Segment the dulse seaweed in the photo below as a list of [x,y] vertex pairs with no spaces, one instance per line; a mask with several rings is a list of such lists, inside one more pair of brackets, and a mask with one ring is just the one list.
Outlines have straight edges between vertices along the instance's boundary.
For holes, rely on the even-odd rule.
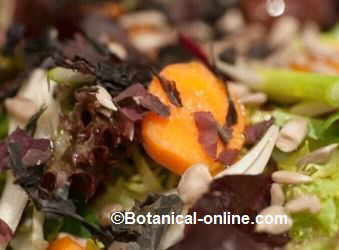
[[[196,212],[199,219],[206,215],[215,215],[222,214],[227,211],[233,215],[249,215],[252,221],[257,214],[270,203],[270,189],[272,181],[270,176],[265,173],[260,175],[228,175],[221,178],[217,179],[211,184],[209,192],[204,195],[194,204],[189,213]],[[169,249],[172,250],[203,250],[207,249],[212,250],[241,250],[246,249],[271,250],[276,249],[285,245],[289,239],[287,235],[277,235],[259,234],[254,231],[255,224],[212,224],[208,225],[201,222],[195,225],[187,225],[185,229],[185,235],[182,241]],[[205,240],[196,240],[201,238]]]

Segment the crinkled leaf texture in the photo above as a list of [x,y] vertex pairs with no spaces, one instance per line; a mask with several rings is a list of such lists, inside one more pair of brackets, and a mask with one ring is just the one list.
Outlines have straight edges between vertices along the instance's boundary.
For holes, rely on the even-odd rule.
[[[313,214],[306,211],[293,214],[292,216],[294,223],[290,235],[292,240],[289,244],[287,249],[293,249],[296,247],[301,250],[320,250],[335,249],[337,246],[337,235],[339,231],[339,176],[338,171],[339,153],[337,150],[333,155],[330,161],[324,165],[309,164],[301,169],[312,176],[314,179],[313,183],[295,186],[288,186],[286,189],[286,193],[287,201],[302,194],[310,194],[315,195],[321,200],[321,210],[317,213]],[[288,157],[286,157],[280,161],[279,168],[284,169],[288,169],[292,171],[299,171],[301,170],[296,168],[295,162],[308,152],[308,148],[307,144],[296,152]]]
[[27,167],[44,164],[48,161],[52,154],[51,147],[51,141],[47,139],[35,139],[26,133],[25,131],[18,128],[9,136],[5,140],[0,143],[0,169],[5,169],[10,167],[9,163],[9,159],[8,144],[11,143],[15,143],[19,145],[20,149],[20,157],[22,158],[23,164]]

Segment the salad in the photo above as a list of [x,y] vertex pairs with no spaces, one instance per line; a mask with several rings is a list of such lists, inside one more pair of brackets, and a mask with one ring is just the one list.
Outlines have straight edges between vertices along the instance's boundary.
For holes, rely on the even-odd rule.
[[[233,250],[339,250],[339,44],[338,3],[334,0],[264,0],[221,1],[217,0],[158,0],[82,1],[28,0],[12,1],[0,0],[0,192],[0,249],[27,250]],[[194,215],[200,218],[226,213],[248,216],[252,220],[257,217],[284,216],[287,223],[253,223],[245,224],[215,223],[170,224],[162,223],[114,223],[112,214],[130,212],[136,215]]]

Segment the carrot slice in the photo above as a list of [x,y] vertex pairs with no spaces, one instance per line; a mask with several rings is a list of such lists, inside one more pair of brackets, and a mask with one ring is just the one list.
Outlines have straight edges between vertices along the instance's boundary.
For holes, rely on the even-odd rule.
[[[181,97],[183,107],[177,107],[171,104],[158,79],[155,77],[152,81],[149,87],[149,91],[170,107],[171,115],[165,118],[153,113],[147,114],[143,121],[142,126],[143,145],[148,154],[157,162],[166,167],[176,174],[181,174],[194,163],[204,163],[208,165],[212,173],[216,173],[222,169],[222,165],[211,158],[202,147],[198,140],[198,131],[193,117],[194,112],[204,111],[211,112],[218,123],[223,126],[228,112],[228,95],[224,84],[210,71],[203,64],[196,62],[175,64],[166,67],[160,74],[167,79],[174,81]],[[233,127],[233,134],[232,138],[227,145],[227,148],[240,150],[244,142],[243,132],[247,123],[245,111],[244,107],[238,102],[236,97],[232,96],[238,118],[236,123]],[[224,146],[219,139],[218,146],[218,152],[221,152]]]
[[70,237],[66,236],[67,237],[64,237],[57,239],[51,243],[48,249],[49,250],[85,250],[85,248],[80,245],[74,240]]

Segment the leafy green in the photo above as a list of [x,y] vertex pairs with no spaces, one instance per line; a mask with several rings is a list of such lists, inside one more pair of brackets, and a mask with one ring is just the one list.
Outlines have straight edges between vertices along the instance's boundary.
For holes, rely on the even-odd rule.
[[0,115],[0,139],[3,139],[6,135],[7,137],[8,132],[8,128],[9,124],[8,117],[5,113],[1,112]]
[[309,121],[309,125],[308,138],[312,140],[312,145],[316,142],[316,146],[325,145],[327,144],[339,142],[339,122],[338,124],[339,116],[339,112],[334,113],[325,119],[319,119],[306,117],[294,114],[282,109],[276,109],[273,111],[255,111],[252,115],[252,121],[255,122],[268,119],[272,116],[275,120],[275,124],[281,127],[290,119],[299,118],[307,119]]
[[339,142],[339,126],[338,122],[339,118],[339,112],[334,113],[323,119],[317,119],[299,116],[282,109],[275,109],[273,112],[267,112],[257,111],[253,113],[252,118],[256,121],[273,116],[277,125],[281,127],[289,120],[295,118],[303,118],[309,120],[309,130],[307,138],[297,151],[290,153],[286,153],[276,150],[273,154],[273,158],[277,163],[279,169],[303,173],[311,176],[315,179],[312,183],[300,185],[285,185],[284,190],[288,201],[302,194],[310,194],[315,195],[320,199],[322,206],[320,212],[313,214],[309,212],[303,212],[292,214],[294,224],[290,232],[290,236],[293,240],[288,244],[287,250],[318,250],[337,249],[339,247],[336,238],[339,233],[339,150],[333,153],[330,160],[325,164],[310,164],[298,167],[297,162],[301,157],[322,146],[330,143]]
[[106,205],[106,204],[117,203],[121,205],[126,209],[130,209],[134,205],[135,201],[143,201],[149,193],[157,193],[169,190],[175,187],[178,181],[178,177],[171,173],[169,171],[158,165],[148,158],[141,152],[137,150],[133,155],[133,163],[122,163],[120,170],[125,171],[119,174],[116,181],[106,186],[106,190],[96,201],[94,206],[98,209]]
[[310,152],[309,148],[309,144],[307,140],[304,145],[297,151],[292,153],[286,153],[276,150],[274,151],[272,156],[275,161],[277,162],[280,169],[291,171],[297,171],[297,164],[296,164],[299,159]]
[[286,250],[334,250],[339,250],[338,246],[339,246],[336,239],[332,238],[324,237],[318,237],[320,238],[310,239],[306,241],[299,242],[291,241],[286,248]]
[[[302,185],[298,187],[287,187],[287,196],[289,199],[301,193],[307,193],[316,194],[321,200],[322,207],[319,213],[312,214],[307,212],[303,212],[294,214],[292,216],[294,223],[290,235],[293,240],[290,245],[295,247],[299,245],[299,248],[287,248],[290,249],[316,249],[320,250],[335,249],[334,247],[332,248],[338,233],[339,225],[339,179],[316,179],[314,183],[307,185]],[[309,248],[310,245],[315,248]]]
[[46,240],[50,241],[55,240],[62,227],[63,223],[63,219],[61,218],[49,218],[45,220],[44,227],[44,236]]
[[[309,164],[299,168],[296,163],[303,156],[310,152],[309,142],[307,140],[301,148],[296,152],[288,154],[278,151],[274,152],[273,157],[277,161],[279,169],[293,171],[310,175],[315,179],[312,183],[300,185],[288,185],[284,187],[287,200],[290,200],[302,194],[310,194],[315,195],[320,199],[322,207],[319,213],[315,213],[303,212],[292,214],[293,222],[293,226],[290,232],[292,240],[287,249],[291,249],[310,250],[308,249],[320,250],[335,249],[336,236],[339,234],[339,151],[334,152],[329,162],[321,165],[313,164]],[[328,127],[330,123],[328,119],[328,121],[322,128]]]
[[152,171],[148,165],[146,161],[143,157],[140,152],[136,151],[133,156],[134,161],[139,173],[141,174],[142,178],[144,183],[147,183],[149,191],[153,191],[153,192],[162,190],[161,184],[159,180],[155,174]]
[[[84,238],[91,238],[92,234],[86,229],[81,222],[72,218],[68,217],[49,218],[45,221],[44,225],[44,229],[45,237],[48,241],[54,240],[61,231],[67,233]],[[87,206],[78,213],[88,222],[95,225],[98,225],[98,220],[96,214],[94,210]]]
[[[65,217],[63,221],[62,227],[60,228],[60,232],[64,232],[77,236],[84,238],[91,238],[92,234],[90,233],[86,227],[84,227],[82,223],[77,220],[74,219],[69,217]],[[95,225],[98,225],[98,220],[94,211],[87,206],[85,206],[87,207],[78,213],[88,222]]]
[[86,246],[86,250],[99,250],[105,247],[99,242],[97,242],[91,239],[92,240],[88,240]]

